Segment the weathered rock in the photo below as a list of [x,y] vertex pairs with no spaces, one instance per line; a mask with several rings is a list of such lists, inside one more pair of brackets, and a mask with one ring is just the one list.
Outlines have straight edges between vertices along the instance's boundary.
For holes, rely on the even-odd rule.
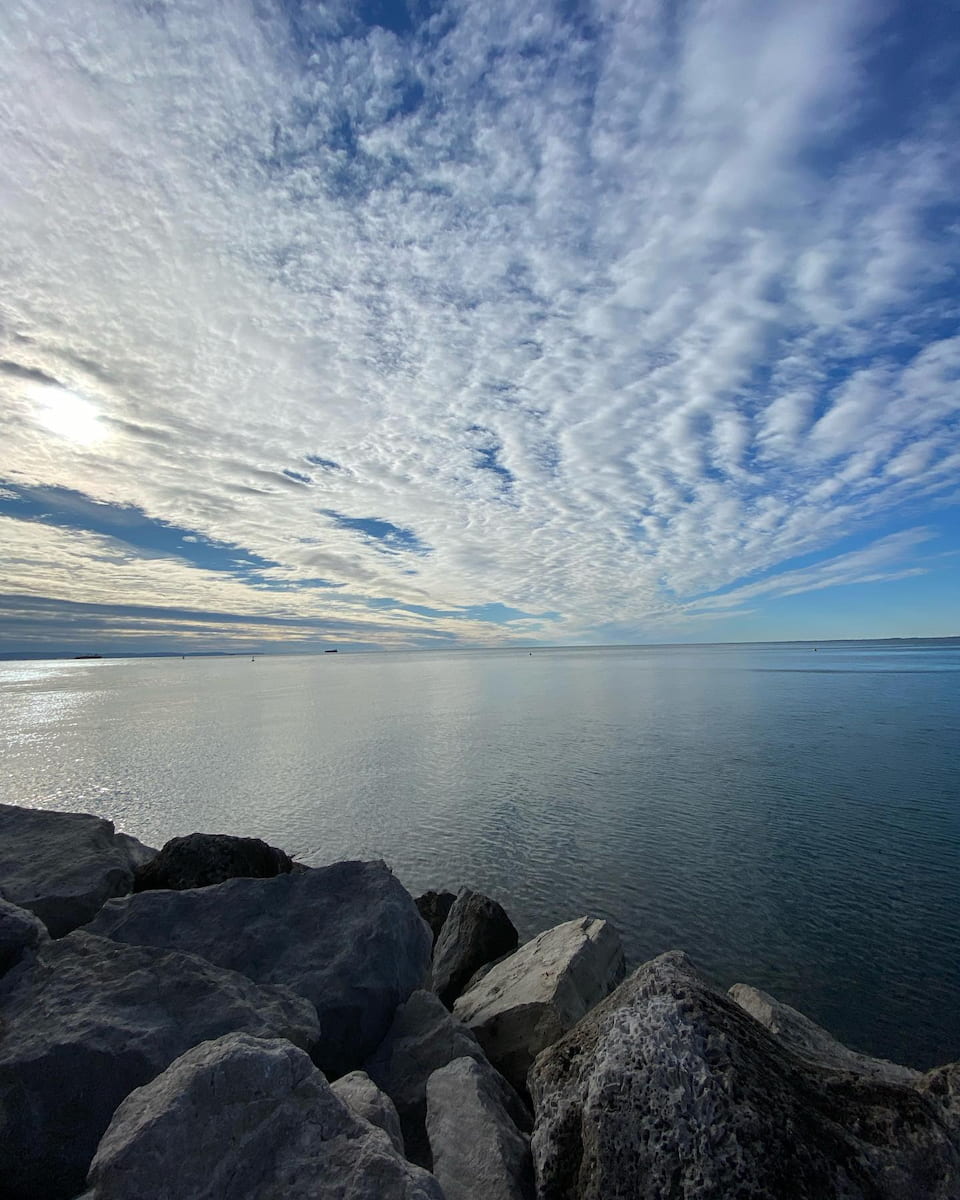
[[195,956],[124,945],[79,931],[44,945],[0,979],[0,1191],[6,1200],[68,1200],[79,1192],[92,1156],[116,1106],[134,1088],[143,1085],[194,1044],[237,1030],[268,1037],[284,1037],[310,1050],[319,1038],[319,1024],[312,1004],[287,989],[258,986],[244,976],[217,967]]
[[[560,1040],[539,1056],[528,1078],[537,1113],[532,1145],[539,1200],[658,1200],[671,1195],[690,1200],[826,1200],[947,1200],[960,1194],[960,1145],[949,1076],[923,1077],[917,1088],[817,1066],[795,1054],[734,1002],[705,982],[682,954],[673,951],[643,966]],[[923,1085],[927,1080],[941,1092],[934,1098]]]
[[396,1009],[423,980],[430,959],[430,935],[410,896],[382,862],[341,862],[331,866],[259,879],[238,878],[210,887],[185,891],[147,891],[108,903],[88,929],[126,943],[160,946],[199,954],[220,966],[241,971],[258,982],[288,985],[312,1001],[319,1011],[323,1035],[314,1060],[332,1077],[359,1068],[385,1035]]
[[284,852],[257,838],[246,838],[220,834],[195,833],[169,840],[157,855],[137,869],[133,888],[135,892],[157,889],[181,890],[211,886],[238,877],[268,878],[291,871],[292,861]]
[[528,1138],[520,1133],[510,1113],[517,1103],[516,1095],[499,1073],[484,1060],[461,1058],[434,1072],[428,1080],[426,1125],[433,1162],[433,1170],[448,1200],[527,1200],[533,1197],[533,1171]]
[[471,976],[484,964],[515,949],[518,943],[518,933],[503,908],[495,901],[479,893],[462,888],[451,907],[434,947],[431,986],[449,1009]]
[[435,944],[443,925],[456,898],[452,892],[437,892],[431,890],[416,898],[415,902],[422,917],[431,928],[434,944]]
[[405,1161],[383,1131],[358,1118],[335,1094],[306,1054],[285,1042],[232,1034],[190,1049],[150,1083],[129,1095],[117,1110],[90,1166],[88,1200],[262,1200],[267,1196],[297,1200],[444,1200],[439,1184],[427,1173]]
[[474,1035],[458,1020],[449,1013],[433,993],[418,990],[398,1010],[388,1033],[365,1067],[367,1074],[393,1100],[399,1114],[407,1156],[413,1161],[429,1168],[430,1162],[429,1145],[426,1138],[425,1123],[427,1081],[433,1072],[453,1060],[464,1056],[482,1058],[483,1052]]
[[136,863],[144,855],[154,853],[126,834],[115,834],[113,823],[88,814],[66,813],[0,805],[0,896],[41,918],[53,937],[58,937],[89,921],[107,899],[130,892]]
[[0,898],[0,977],[4,974],[20,960],[25,951],[33,949],[49,939],[48,931],[42,921],[32,913]]
[[396,1107],[388,1095],[377,1086],[364,1071],[355,1071],[338,1079],[331,1085],[334,1092],[354,1113],[386,1132],[394,1146],[401,1155],[405,1154],[402,1131]]
[[760,990],[746,984],[735,984],[727,991],[730,998],[774,1034],[778,1040],[801,1057],[817,1065],[854,1072],[888,1082],[911,1084],[919,1080],[922,1074],[914,1069],[852,1051],[799,1011]]
[[610,922],[582,917],[542,933],[485,974],[479,982],[456,1001],[453,1011],[472,1029],[491,1062],[520,1090],[525,1090],[528,1071],[538,1053],[558,1039],[618,985],[625,977],[625,962],[620,937]]

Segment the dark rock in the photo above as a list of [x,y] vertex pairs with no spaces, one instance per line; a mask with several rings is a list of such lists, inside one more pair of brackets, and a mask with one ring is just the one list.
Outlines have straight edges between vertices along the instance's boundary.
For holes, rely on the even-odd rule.
[[117,1110],[90,1166],[88,1200],[263,1200],[267,1197],[305,1200],[444,1200],[439,1184],[426,1172],[406,1162],[383,1131],[357,1117],[335,1094],[307,1055],[287,1042],[232,1034],[190,1049],[150,1083],[129,1095]]
[[434,947],[431,987],[449,1009],[474,973],[486,963],[517,948],[519,935],[503,908],[495,901],[479,893],[461,888],[451,908]]
[[415,902],[422,917],[431,928],[434,946],[456,897],[451,892],[437,892],[431,890],[416,898]]
[[314,1008],[308,1001],[284,988],[259,987],[243,975],[219,968],[196,956],[124,945],[80,931],[43,945],[0,980],[0,1192],[6,1200],[69,1200],[81,1190],[86,1169],[118,1103],[134,1088],[145,1084],[191,1046],[234,1030],[270,1037],[282,1037],[311,1050],[321,1033]]
[[110,902],[88,928],[92,932],[132,944],[151,945],[199,954],[220,966],[241,971],[259,983],[286,984],[317,1005],[323,1035],[314,1059],[331,1078],[359,1068],[387,1033],[396,1008],[421,984],[429,963],[430,935],[410,896],[382,862],[344,862],[325,867],[260,879],[238,878],[214,886],[186,891],[148,891]]
[[365,1067],[367,1074],[393,1100],[399,1114],[407,1156],[422,1166],[430,1167],[430,1153],[425,1131],[426,1085],[431,1074],[454,1059],[466,1056],[482,1059],[483,1053],[474,1035],[449,1013],[433,993],[418,990],[397,1011],[389,1032]]
[[52,937],[59,937],[90,920],[108,898],[126,894],[132,889],[135,865],[144,858],[155,853],[127,835],[115,833],[113,823],[88,814],[66,813],[0,805],[0,895],[14,904],[32,912],[44,922]]
[[486,1200],[532,1200],[534,1191],[529,1139],[521,1134],[511,1116],[511,1110],[516,1101],[515,1093],[493,1067],[484,1060],[461,1058],[434,1072],[428,1080],[426,1125],[433,1161],[433,1169],[447,1200],[474,1200],[481,1196]]
[[659,1200],[672,1195],[687,1200],[827,1200],[946,1200],[960,1196],[960,1143],[953,1073],[931,1072],[914,1087],[816,1065],[792,1052],[739,1006],[704,981],[681,953],[673,952],[646,964],[537,1059],[528,1078],[537,1116],[532,1145],[539,1200]]
[[41,920],[32,913],[0,898],[0,977],[18,963],[26,951],[35,949],[42,943],[49,940],[49,934],[46,927]]
[[257,838],[245,838],[219,834],[195,833],[169,840],[157,855],[136,870],[133,892],[160,889],[181,890],[211,886],[233,878],[268,878],[291,871],[292,861],[284,852]]
[[331,1085],[334,1092],[354,1113],[386,1132],[399,1154],[405,1155],[403,1136],[397,1110],[389,1096],[376,1085],[364,1071],[355,1071],[338,1079]]

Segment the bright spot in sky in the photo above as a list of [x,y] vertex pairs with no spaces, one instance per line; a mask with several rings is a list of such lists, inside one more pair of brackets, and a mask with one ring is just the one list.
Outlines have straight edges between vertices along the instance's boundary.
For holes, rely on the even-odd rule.
[[53,384],[40,384],[34,390],[34,397],[37,407],[37,419],[47,429],[62,438],[78,445],[91,445],[103,440],[107,436],[106,431],[100,422],[97,408],[87,400],[71,391]]

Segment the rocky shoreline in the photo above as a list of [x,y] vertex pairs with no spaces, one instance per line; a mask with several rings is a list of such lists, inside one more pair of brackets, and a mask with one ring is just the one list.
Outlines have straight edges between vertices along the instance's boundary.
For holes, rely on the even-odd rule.
[[627,975],[619,934],[608,922],[582,915],[519,945],[518,933],[497,901],[467,889],[412,898],[382,862],[345,862],[309,869],[259,840],[198,833],[151,850],[97,817],[0,805],[0,1199],[22,1200],[242,1200],[250,1198],[385,1200],[702,1200],[827,1200],[956,1200],[960,1195],[960,1063],[921,1073],[849,1051],[803,1015],[745,984],[720,992],[678,951],[664,954]]

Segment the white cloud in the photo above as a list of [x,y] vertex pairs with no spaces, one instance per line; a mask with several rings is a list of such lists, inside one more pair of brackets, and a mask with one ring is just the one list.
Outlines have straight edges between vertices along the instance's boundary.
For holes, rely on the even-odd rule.
[[[326,9],[327,30],[295,38],[281,6],[175,0],[161,8],[106,0],[10,0],[0,15],[0,191],[5,217],[0,356],[22,369],[0,377],[0,476],[11,482],[72,488],[279,563],[278,581],[321,576],[345,587],[309,598],[362,624],[365,596],[442,609],[493,602],[562,616],[542,633],[557,639],[612,625],[641,630],[671,613],[683,620],[689,597],[724,588],[871,527],[913,496],[932,503],[955,487],[958,344],[935,324],[949,309],[936,290],[957,266],[956,241],[930,216],[951,201],[959,155],[942,111],[918,105],[895,138],[856,132],[882,84],[867,53],[877,8],[849,0],[798,5],[734,0],[685,6],[671,23],[656,3],[596,5],[590,29],[565,23],[550,5],[454,4],[407,40]],[[29,571],[58,597],[68,575],[90,600],[268,613],[292,600],[193,568],[124,561],[120,577],[104,570],[100,544],[67,533]],[[87,403],[110,438],[85,445],[56,435],[37,418],[25,369],[59,381]],[[431,554],[389,554],[324,514],[381,519],[414,532]],[[381,637],[407,637],[412,614],[380,608],[367,613]],[[513,480],[478,466],[477,448],[493,449]],[[497,631],[456,620],[450,630],[487,641]],[[28,582],[11,565],[0,590],[21,592]]]

